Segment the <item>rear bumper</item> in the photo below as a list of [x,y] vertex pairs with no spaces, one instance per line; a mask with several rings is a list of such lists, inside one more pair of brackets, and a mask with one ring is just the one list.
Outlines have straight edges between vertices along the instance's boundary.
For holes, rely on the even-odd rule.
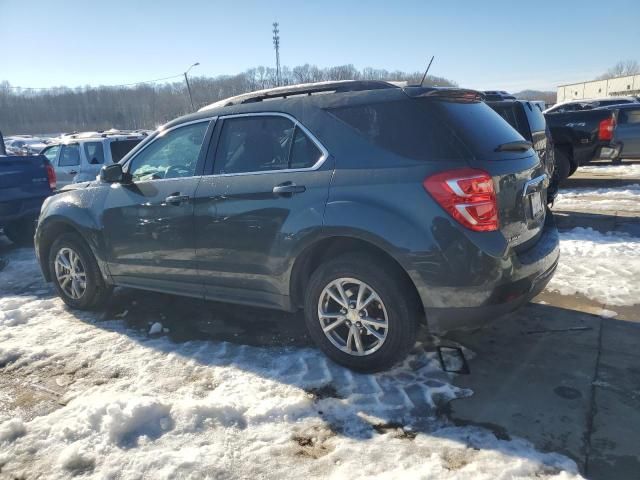
[[[554,274],[559,260],[559,236],[552,213],[548,210],[544,228],[536,244],[524,252],[518,253],[511,251],[506,256],[492,259],[494,265],[486,264],[486,280],[478,285],[446,287],[446,297],[443,297],[443,287],[417,288],[422,298],[429,329],[433,332],[441,332],[461,328],[476,327],[516,309],[529,301],[543,290]],[[433,297],[425,292],[438,291],[440,297],[437,305],[433,305]]]
[[618,158],[622,149],[620,144],[613,144],[599,147],[597,151],[595,156],[597,159],[608,160],[614,160]]
[[43,197],[41,198],[29,199],[10,202],[0,202],[0,227],[4,226],[15,221],[19,221],[25,219],[33,219],[34,221],[38,218],[42,204],[47,197]]

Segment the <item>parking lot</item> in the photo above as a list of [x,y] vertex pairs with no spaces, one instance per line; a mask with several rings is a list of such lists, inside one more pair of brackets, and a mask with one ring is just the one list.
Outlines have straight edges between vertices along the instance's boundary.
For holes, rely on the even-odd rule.
[[[5,397],[0,404],[0,442],[7,442],[0,456],[0,472],[16,479],[27,470],[36,476],[50,470],[59,478],[93,472],[109,477],[158,470],[168,477],[190,474],[189,478],[238,478],[300,474],[320,477],[331,471],[360,478],[382,471],[397,477],[425,468],[445,478],[571,477],[579,472],[589,478],[631,478],[640,468],[640,399],[637,339],[640,334],[640,306],[633,301],[639,294],[625,278],[640,274],[640,165],[628,162],[621,167],[597,166],[582,169],[568,181],[554,209],[561,234],[562,258],[556,281],[530,305],[483,328],[435,338],[424,332],[407,362],[383,374],[357,375],[333,364],[312,347],[300,317],[261,309],[225,305],[119,288],[104,313],[81,313],[68,310],[41,278],[31,249],[17,249],[1,238],[0,325],[0,389]],[[436,345],[463,345],[471,373],[451,376],[441,370]],[[623,254],[607,255],[608,248],[623,248]],[[593,242],[593,250],[580,243]]]

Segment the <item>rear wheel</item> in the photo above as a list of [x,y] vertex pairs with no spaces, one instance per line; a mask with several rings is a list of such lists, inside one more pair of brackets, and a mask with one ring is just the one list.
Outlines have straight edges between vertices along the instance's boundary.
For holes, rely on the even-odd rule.
[[11,241],[19,245],[27,246],[32,244],[35,231],[35,219],[22,219],[24,220],[15,221],[10,223],[4,227],[4,233]]
[[384,262],[376,262],[371,257],[355,253],[343,255],[321,266],[312,275],[305,295],[305,318],[310,335],[321,350],[334,361],[354,370],[368,372],[386,369],[405,357],[415,342],[418,328],[419,309],[415,296],[411,294],[413,288],[395,266],[388,265]]
[[569,157],[566,152],[557,148],[554,150],[555,168],[557,172],[559,182],[562,182],[568,178],[577,169],[577,165],[572,172],[572,163]]
[[104,282],[97,263],[90,249],[77,234],[67,233],[55,240],[49,252],[49,267],[54,286],[58,294],[66,304],[74,308],[83,309],[91,309],[99,307],[104,303],[111,293],[111,288]]

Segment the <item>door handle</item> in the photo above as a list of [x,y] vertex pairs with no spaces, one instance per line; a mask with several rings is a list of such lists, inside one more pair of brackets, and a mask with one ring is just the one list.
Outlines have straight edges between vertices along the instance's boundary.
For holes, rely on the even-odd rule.
[[78,172],[74,170],[70,170],[69,172],[68,170],[68,174],[74,175],[78,173]]
[[176,193],[165,198],[165,203],[170,204],[178,205],[181,203],[189,201],[190,197],[187,195],[183,195]]
[[287,182],[273,187],[273,193],[279,195],[293,194],[305,192],[306,191],[306,187],[302,185],[297,185],[291,182]]

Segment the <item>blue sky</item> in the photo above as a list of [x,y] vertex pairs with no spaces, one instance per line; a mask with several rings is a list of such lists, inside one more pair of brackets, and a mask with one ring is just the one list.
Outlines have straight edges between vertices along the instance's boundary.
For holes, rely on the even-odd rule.
[[274,64],[270,23],[280,21],[282,64],[293,66],[309,62],[322,67],[351,63],[358,67],[371,67],[412,71],[424,69],[431,55],[436,56],[431,73],[449,78],[468,88],[518,90],[525,88],[554,89],[559,84],[591,79],[622,59],[640,59],[640,31],[637,20],[637,0],[508,2],[504,1],[377,1],[365,2],[326,0],[317,2],[295,1],[218,1],[162,0],[150,1],[0,0],[0,43],[2,50],[0,81],[7,80],[13,85],[35,87],[121,84],[178,74],[195,61],[201,63],[191,74],[212,76],[237,73],[253,66]]

